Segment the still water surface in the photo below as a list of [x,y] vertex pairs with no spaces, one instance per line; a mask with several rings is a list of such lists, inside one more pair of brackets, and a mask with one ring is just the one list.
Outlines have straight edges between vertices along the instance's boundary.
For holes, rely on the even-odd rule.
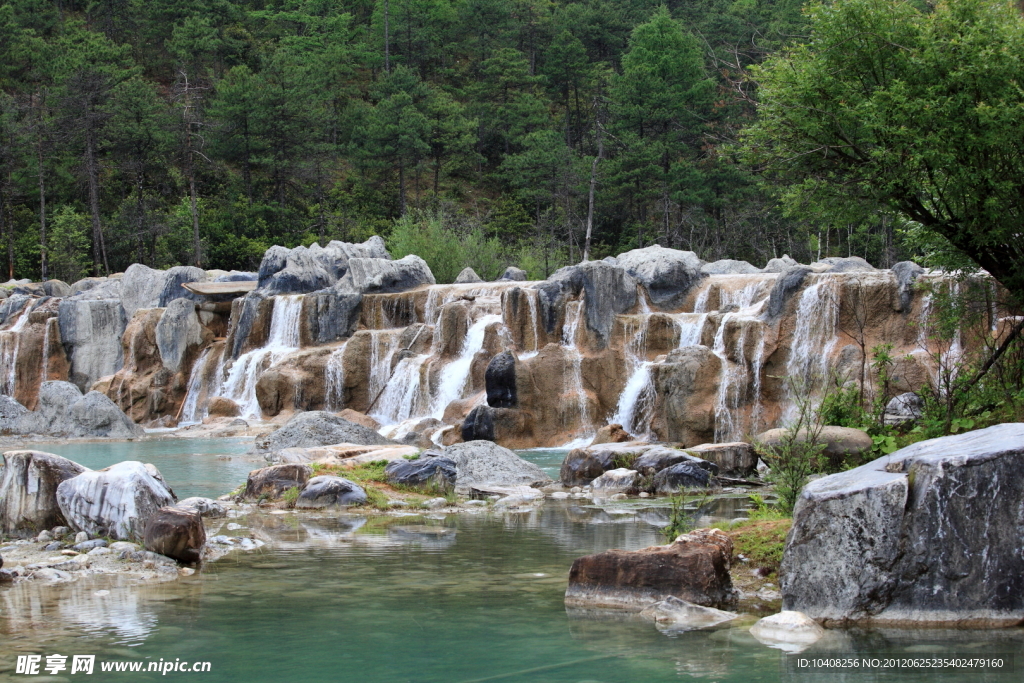
[[[200,680],[213,682],[474,683],[486,681],[572,683],[653,683],[689,681],[966,681],[964,673],[800,674],[793,671],[793,656],[763,646],[746,633],[750,620],[725,629],[666,634],[647,622],[612,620],[565,611],[562,601],[568,570],[574,557],[610,548],[636,549],[661,542],[662,511],[631,504],[607,509],[550,501],[532,512],[397,517],[262,515],[229,521],[245,525],[242,530],[218,532],[245,534],[250,529],[272,541],[258,552],[234,555],[207,566],[201,574],[160,585],[135,585],[123,579],[44,586],[31,581],[0,590],[0,680],[45,680],[13,673],[17,653],[98,654],[98,660],[137,661],[180,660],[212,662],[210,674],[96,673],[84,679],[100,681]],[[836,631],[802,656],[835,653],[990,654],[1015,653],[1024,665],[1024,633],[1015,629],[995,632],[917,631]],[[1019,681],[1019,674],[971,674],[971,681]],[[174,479],[151,457],[177,489],[197,490],[200,483]],[[221,491],[239,479],[233,474],[217,484]],[[734,505],[726,502],[723,514],[736,515]]]

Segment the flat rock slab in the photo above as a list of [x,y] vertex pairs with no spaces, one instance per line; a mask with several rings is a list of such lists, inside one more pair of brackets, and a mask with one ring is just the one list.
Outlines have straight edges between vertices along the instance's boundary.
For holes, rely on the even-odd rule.
[[206,296],[229,295],[242,295],[256,289],[259,281],[251,281],[219,282],[192,282],[181,284],[182,287],[192,293]]
[[799,611],[824,625],[854,623],[991,627],[1018,625],[1024,618],[1024,553],[1020,552],[1024,518],[1024,424],[1014,423],[918,443],[855,469],[813,481],[804,488],[794,510],[794,522],[784,550],[781,586],[784,610]]

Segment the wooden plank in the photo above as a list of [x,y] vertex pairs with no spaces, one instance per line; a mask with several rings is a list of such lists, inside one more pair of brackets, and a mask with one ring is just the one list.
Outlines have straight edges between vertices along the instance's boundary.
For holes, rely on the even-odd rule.
[[191,292],[202,295],[242,295],[255,289],[258,283],[257,281],[238,281],[234,282],[191,282],[182,284],[182,287]]

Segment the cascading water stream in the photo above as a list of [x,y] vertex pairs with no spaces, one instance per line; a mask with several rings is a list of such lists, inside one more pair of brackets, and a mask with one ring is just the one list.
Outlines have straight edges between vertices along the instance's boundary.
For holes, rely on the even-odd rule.
[[792,391],[813,392],[816,386],[827,380],[830,357],[837,341],[836,333],[839,311],[839,299],[835,281],[827,276],[820,276],[819,280],[804,290],[798,303],[793,335],[786,369],[787,375],[797,386],[787,386],[788,401],[783,414],[783,420],[791,420],[796,417],[797,407],[794,402]]
[[565,393],[575,398],[576,408],[577,437],[570,445],[587,441],[592,437],[593,433],[587,398],[582,379],[582,355],[577,344],[577,340],[583,308],[583,301],[574,301],[566,303],[565,318],[562,337],[562,344],[568,358],[568,372],[566,378]]
[[647,360],[647,335],[649,327],[650,316],[649,309],[641,314],[640,321],[635,330],[630,334],[631,325],[626,328],[629,339],[624,346],[624,358],[627,366],[630,370],[630,375],[617,403],[616,411],[609,422],[613,424],[620,424],[630,435],[643,436],[649,433],[650,413],[653,408],[654,394],[650,370],[652,363]]
[[262,416],[256,395],[256,384],[264,371],[275,364],[284,356],[298,349],[299,345],[300,321],[303,296],[299,295],[275,296],[270,329],[267,342],[264,346],[241,355],[234,361],[220,390],[220,394],[233,400],[239,405],[242,417],[258,418]]
[[[750,283],[738,291],[720,291],[720,303],[722,308],[736,306],[737,310],[724,314],[716,331],[711,351],[720,359],[721,369],[715,407],[715,442],[732,441],[740,437],[744,426],[740,411],[752,378],[755,391],[754,402],[755,406],[760,404],[760,375],[763,358],[759,358],[748,367],[745,354],[748,333],[753,326],[759,335],[757,347],[763,356],[763,325],[756,317],[759,313],[767,296],[765,280]],[[741,321],[739,333],[734,341],[737,359],[734,363],[729,357],[726,339],[729,325],[733,320]]]
[[207,347],[202,353],[195,363],[190,374],[186,396],[184,400],[178,425],[183,426],[201,423],[206,414],[206,409],[199,406],[199,400],[202,390],[203,378],[212,347]]
[[344,375],[343,356],[346,344],[344,343],[332,352],[325,365],[325,411],[339,411],[344,409]]
[[2,393],[12,397],[16,391],[17,377],[17,358],[19,350],[21,333],[28,323],[30,311],[33,306],[29,300],[25,305],[14,325],[10,328],[0,333],[0,363],[5,369]]
[[471,370],[472,361],[477,353],[482,350],[487,326],[502,322],[502,315],[493,314],[484,316],[472,324],[467,331],[458,357],[442,369],[441,376],[441,382],[431,403],[431,415],[437,419],[441,419],[448,404],[461,398]]

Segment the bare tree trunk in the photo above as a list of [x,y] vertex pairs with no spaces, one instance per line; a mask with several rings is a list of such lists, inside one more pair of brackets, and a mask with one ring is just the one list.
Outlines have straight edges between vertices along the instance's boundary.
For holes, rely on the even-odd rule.
[[595,193],[597,182],[597,169],[599,161],[603,158],[604,148],[600,125],[599,124],[597,129],[598,139],[598,154],[595,158],[592,164],[591,174],[589,187],[588,210],[586,222],[586,230],[583,255],[583,261],[585,262],[589,260],[590,253],[595,201]]
[[85,139],[86,169],[88,180],[89,205],[92,222],[94,249],[94,263],[97,270],[102,265],[105,276],[110,274],[104,240],[99,208],[99,182],[98,177],[99,171],[96,156],[94,132],[91,127],[87,127]]
[[[40,207],[39,211],[40,229],[41,265],[41,277],[44,282],[48,279],[48,263],[46,225],[46,199],[45,168],[43,162],[41,131],[37,138],[37,155],[39,198]],[[13,259],[10,265],[11,276],[13,279]]]

